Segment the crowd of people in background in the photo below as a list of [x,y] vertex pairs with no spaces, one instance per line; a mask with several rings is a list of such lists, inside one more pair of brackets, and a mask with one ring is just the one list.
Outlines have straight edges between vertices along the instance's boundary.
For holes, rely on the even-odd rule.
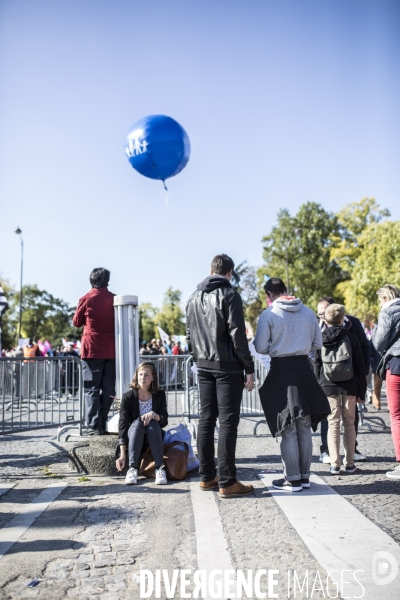
[[[80,357],[81,351],[81,345],[79,340],[70,341],[64,338],[60,345],[53,347],[47,340],[43,343],[41,340],[35,341],[30,337],[23,346],[17,346],[11,349],[3,349],[0,356],[9,358],[28,357],[28,348],[30,356],[33,348],[35,353],[31,356],[41,357],[74,356]],[[162,355],[180,355],[188,353],[188,346],[180,341],[173,341],[163,344],[160,339],[153,338],[150,342],[140,341],[139,356]]]
[[19,345],[11,349],[6,350],[2,350],[1,356],[8,358],[30,358],[37,357],[80,356],[80,347],[81,345],[79,340],[71,341],[64,338],[59,346],[53,347],[47,340],[43,342],[39,339],[37,342],[32,338],[25,340],[24,345]]
[[144,356],[167,355],[180,355],[188,353],[188,347],[186,343],[183,346],[180,340],[174,341],[172,340],[169,344],[166,342],[163,344],[159,338],[153,338],[150,343],[143,340],[140,345],[139,355]]
[[[345,308],[330,297],[321,297],[317,307],[316,315],[297,298],[289,295],[284,282],[278,278],[270,278],[265,285],[268,307],[260,316],[254,345],[257,352],[271,356],[271,367],[260,393],[261,402],[272,434],[282,436],[282,456],[285,477],[273,483],[277,487],[298,491],[309,486],[309,470],[311,459],[310,426],[315,430],[320,422],[321,439],[320,461],[330,465],[331,475],[338,475],[342,466],[348,474],[357,471],[354,463],[368,460],[357,448],[359,405],[370,402],[380,411],[382,383],[386,379],[386,391],[397,466],[386,474],[391,479],[400,479],[400,289],[387,283],[377,291],[381,309],[376,325],[370,317],[362,324],[356,317],[346,314]],[[199,451],[203,489],[220,488],[221,495],[241,495],[252,492],[235,479],[234,456],[220,456],[220,477],[225,467],[225,478],[217,482],[212,455],[208,455],[208,438],[214,430],[214,417],[220,413],[220,440],[225,429],[221,426],[221,403],[232,400],[232,390],[225,396],[214,388],[218,379],[228,375],[239,392],[235,401],[236,414],[241,401],[243,371],[246,370],[248,391],[254,386],[254,367],[249,351],[240,296],[232,290],[230,280],[233,270],[233,261],[225,255],[218,255],[213,261],[213,273],[200,284],[188,303],[187,335],[169,337],[160,329],[162,339],[140,340],[140,356],[177,356],[191,352],[199,370],[200,398],[202,403],[199,430]],[[107,416],[115,394],[115,363],[113,294],[108,291],[109,270],[95,268],[90,275],[92,289],[80,299],[73,322],[76,327],[85,327],[81,341],[64,340],[55,348],[47,341],[27,339],[24,344],[2,352],[3,357],[24,359],[25,364],[38,357],[79,357],[82,361],[87,423],[90,433],[102,435],[106,429]],[[215,296],[223,303],[231,302],[229,320],[216,332],[210,332],[205,321],[202,332],[198,331],[198,316],[205,307],[198,305],[198,295],[202,299]],[[203,403],[211,396],[213,404],[202,449],[202,434],[209,405]],[[340,456],[340,421],[344,428],[344,465]],[[237,425],[235,418],[235,423],[227,423],[232,430],[229,444],[235,445]],[[225,350],[218,336],[229,327],[233,330],[225,340]],[[218,346],[212,351],[203,344],[208,335]],[[236,341],[238,322],[240,326],[240,344]],[[308,368],[311,364],[317,377],[311,377]],[[291,376],[297,385],[285,385]],[[210,315],[215,313],[214,304],[209,304]],[[313,384],[317,386],[313,395],[309,392]],[[194,324],[191,330],[188,325],[191,318]],[[293,452],[299,462],[292,462]],[[241,377],[239,386],[234,378]]]

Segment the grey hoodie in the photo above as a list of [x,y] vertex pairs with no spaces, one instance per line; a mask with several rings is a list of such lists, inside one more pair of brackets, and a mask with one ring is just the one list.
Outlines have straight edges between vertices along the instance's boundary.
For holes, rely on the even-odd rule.
[[300,299],[296,298],[280,297],[267,309],[263,311],[259,319],[254,345],[257,352],[261,354],[269,354],[272,358],[299,355],[306,355],[322,347],[322,336],[316,316],[311,309],[304,306]]

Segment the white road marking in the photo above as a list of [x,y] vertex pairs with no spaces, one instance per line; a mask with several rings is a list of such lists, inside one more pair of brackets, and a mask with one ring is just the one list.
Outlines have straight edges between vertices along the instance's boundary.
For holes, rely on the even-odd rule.
[[10,484],[0,483],[0,496],[1,496],[11,489],[16,485],[16,483]]
[[7,525],[0,530],[0,560],[4,555],[18,540],[41,514],[57,497],[68,484],[51,483],[29,504],[26,505],[19,514],[14,517]]
[[[198,569],[207,571],[207,581],[208,575],[211,571],[216,569],[224,571],[233,569],[230,556],[228,549],[228,544],[224,534],[221,520],[217,505],[214,497],[215,492],[210,491],[206,492],[201,490],[198,482],[190,482],[190,487],[195,523],[196,532],[197,552]],[[203,598],[208,598],[208,596],[203,596]]]
[[[400,547],[396,542],[315,474],[311,475],[311,488],[298,493],[273,489],[272,480],[277,478],[276,474],[259,474],[260,478],[303,541],[319,563],[330,575],[330,579],[341,586],[341,573],[347,570],[343,580],[351,582],[344,585],[343,597],[373,600],[380,598],[398,600],[400,587]],[[390,579],[390,572],[395,573],[397,564],[397,576],[386,584],[382,583],[385,578]],[[363,596],[361,585],[355,581],[353,574],[358,570],[356,577],[365,589]]]

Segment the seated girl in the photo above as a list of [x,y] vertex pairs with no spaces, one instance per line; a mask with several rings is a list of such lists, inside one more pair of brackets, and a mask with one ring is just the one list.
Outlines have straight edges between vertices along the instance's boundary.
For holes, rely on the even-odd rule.
[[153,362],[142,362],[136,370],[132,382],[129,386],[131,390],[125,393],[121,399],[119,423],[119,443],[120,456],[116,461],[116,467],[120,472],[124,469],[128,456],[129,462],[129,469],[126,476],[125,483],[129,485],[137,483],[139,464],[144,449],[150,446],[155,462],[156,471],[155,484],[159,485],[168,484],[163,459],[163,439],[162,428],[168,424],[168,417],[165,391],[159,389],[156,369]]

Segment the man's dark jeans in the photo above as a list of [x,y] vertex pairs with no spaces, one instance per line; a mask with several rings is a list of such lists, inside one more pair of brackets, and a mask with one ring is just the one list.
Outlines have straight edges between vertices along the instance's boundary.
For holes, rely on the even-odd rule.
[[228,487],[236,482],[236,473],[235,456],[238,426],[240,417],[240,407],[244,384],[243,374],[223,374],[203,371],[199,371],[198,381],[199,385],[201,410],[198,428],[197,443],[198,454],[200,465],[199,471],[202,481],[208,481],[213,480],[216,474],[214,458],[214,431],[217,418],[219,418],[218,461],[219,487],[223,488]]
[[86,422],[89,428],[99,430],[104,430],[106,425],[108,414],[113,401],[111,396],[115,396],[116,375],[115,364],[115,359],[82,359],[82,366],[85,398],[86,416]]
[[[327,452],[329,455],[327,438],[328,434],[328,422],[327,417],[321,421],[321,437],[320,454]],[[358,402],[356,405],[355,421],[355,425],[356,435],[358,434],[359,414],[358,409]],[[356,439],[356,449],[358,444]]]

